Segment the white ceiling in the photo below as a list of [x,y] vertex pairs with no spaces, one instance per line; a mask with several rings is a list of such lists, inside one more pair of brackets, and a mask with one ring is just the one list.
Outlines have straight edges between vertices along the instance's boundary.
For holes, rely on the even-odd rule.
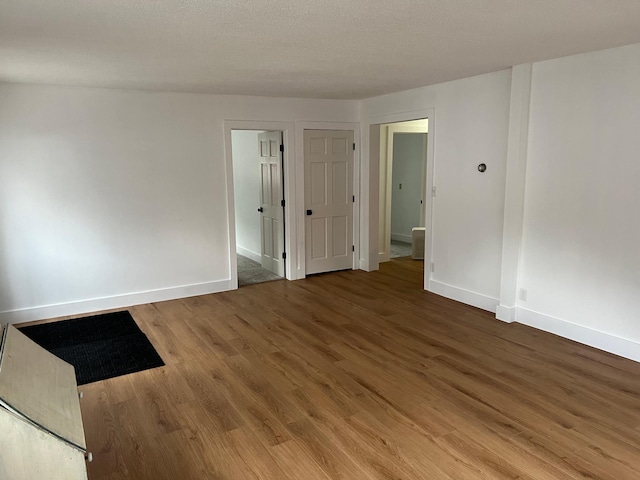
[[359,99],[508,68],[512,65],[640,42],[640,0],[630,0],[284,0],[0,0],[0,81],[230,94],[348,99]]

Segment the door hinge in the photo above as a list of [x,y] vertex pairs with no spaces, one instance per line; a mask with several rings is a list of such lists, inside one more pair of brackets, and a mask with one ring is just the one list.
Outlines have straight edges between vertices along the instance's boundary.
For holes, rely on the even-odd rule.
[[434,185],[432,188],[432,197],[436,197],[436,188]]
[[354,142],[352,145],[353,151],[357,150],[356,149],[356,145]]
[[356,246],[352,245],[352,252],[355,252],[355,247]]
[[353,195],[352,198],[352,202],[355,203],[355,195]]
[[279,148],[280,152],[284,152],[284,144],[280,144]]
[[285,201],[283,198],[281,201],[281,207],[285,207]]
[[286,252],[283,252],[282,255],[282,259],[286,259]]

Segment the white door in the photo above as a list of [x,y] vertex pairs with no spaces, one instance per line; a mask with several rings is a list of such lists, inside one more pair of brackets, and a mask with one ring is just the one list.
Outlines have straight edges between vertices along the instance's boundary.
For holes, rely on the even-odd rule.
[[282,169],[282,132],[267,132],[259,134],[260,188],[260,205],[258,209],[260,213],[261,249],[261,263],[262,267],[283,277],[285,270],[283,257],[284,249],[283,194]]
[[305,208],[306,212],[305,231],[306,273],[309,274],[353,268],[353,141],[354,131],[304,130]]

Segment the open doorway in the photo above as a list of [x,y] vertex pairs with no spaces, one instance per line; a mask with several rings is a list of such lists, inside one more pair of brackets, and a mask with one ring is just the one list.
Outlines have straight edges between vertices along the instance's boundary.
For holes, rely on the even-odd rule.
[[235,210],[237,277],[239,286],[265,282],[284,278],[286,257],[285,246],[283,159],[283,135],[282,131],[242,130],[231,130],[231,149],[233,172],[234,202]]
[[383,262],[398,258],[418,260],[424,260],[427,190],[428,118],[417,120],[384,124],[380,125],[380,178],[379,261]]

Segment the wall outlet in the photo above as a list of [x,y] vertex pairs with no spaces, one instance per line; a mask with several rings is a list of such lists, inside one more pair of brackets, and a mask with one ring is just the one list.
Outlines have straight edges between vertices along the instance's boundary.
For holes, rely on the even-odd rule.
[[519,294],[519,296],[520,300],[525,301],[527,300],[527,290],[525,289],[520,289]]

